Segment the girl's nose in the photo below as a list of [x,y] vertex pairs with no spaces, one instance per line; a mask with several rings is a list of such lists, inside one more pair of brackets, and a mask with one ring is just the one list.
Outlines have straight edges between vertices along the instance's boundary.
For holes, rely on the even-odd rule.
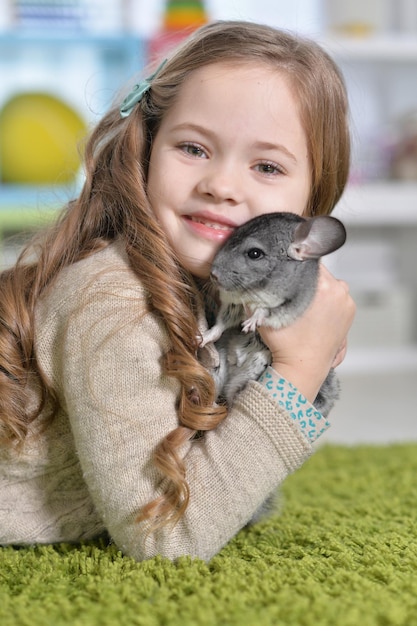
[[243,201],[243,191],[242,182],[238,174],[220,165],[218,166],[212,165],[207,168],[197,186],[197,189],[200,194],[208,196],[213,200],[217,202],[225,202],[237,204]]

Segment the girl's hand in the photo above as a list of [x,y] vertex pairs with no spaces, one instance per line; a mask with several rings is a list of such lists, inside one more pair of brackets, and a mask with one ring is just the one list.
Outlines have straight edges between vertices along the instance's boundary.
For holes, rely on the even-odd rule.
[[264,326],[258,328],[260,336],[272,353],[272,367],[299,389],[307,399],[313,402],[329,370],[342,362],[346,353],[346,337],[353,320],[356,308],[346,283],[333,277],[325,266],[321,265],[317,290],[313,301],[305,313],[290,326],[277,330]]

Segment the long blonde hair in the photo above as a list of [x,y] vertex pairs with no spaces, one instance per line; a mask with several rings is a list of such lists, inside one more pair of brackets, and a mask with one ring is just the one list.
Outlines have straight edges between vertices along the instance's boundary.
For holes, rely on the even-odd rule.
[[[16,265],[0,274],[0,438],[5,443],[22,443],[27,435],[29,425],[48,406],[52,414],[57,406],[57,399],[38,367],[34,350],[34,317],[36,302],[63,268],[95,252],[118,238],[123,239],[131,267],[150,294],[152,308],[164,322],[172,344],[163,364],[165,372],[179,380],[178,427],[161,442],[155,454],[154,462],[168,482],[169,487],[164,495],[145,506],[139,519],[161,524],[178,520],[187,508],[189,496],[185,465],[178,452],[181,446],[199,431],[207,431],[216,427],[226,416],[226,407],[216,406],[213,379],[197,359],[197,312],[199,295],[190,276],[181,267],[153,213],[146,196],[147,168],[154,138],[165,114],[172,107],[184,81],[196,68],[227,60],[239,62],[254,61],[268,64],[287,76],[299,102],[299,110],[309,145],[311,161],[311,194],[307,212],[311,214],[325,214],[331,211],[342,194],[349,171],[349,139],[346,92],[340,72],[330,57],[315,43],[266,26],[231,21],[210,23],[197,31],[174,53],[154,80],[150,90],[128,118],[121,118],[117,106],[113,107],[97,125],[85,145],[85,183],[78,198],[70,202],[55,225],[43,236],[35,262],[29,260],[34,244],[27,248]],[[39,382],[39,404],[30,414],[27,409],[29,401],[28,380],[33,374]]]

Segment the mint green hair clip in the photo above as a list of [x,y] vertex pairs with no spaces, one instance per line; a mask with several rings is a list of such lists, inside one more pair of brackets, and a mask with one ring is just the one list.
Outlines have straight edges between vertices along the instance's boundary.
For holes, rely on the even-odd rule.
[[142,99],[145,94],[150,90],[152,82],[161,70],[167,61],[167,59],[165,59],[159,66],[153,74],[143,80],[138,84],[135,85],[130,93],[126,97],[123,101],[120,107],[120,114],[122,118],[129,116],[133,109]]

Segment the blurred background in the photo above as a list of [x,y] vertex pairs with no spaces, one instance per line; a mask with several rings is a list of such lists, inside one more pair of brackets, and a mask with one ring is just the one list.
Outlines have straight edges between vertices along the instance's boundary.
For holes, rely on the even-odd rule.
[[117,93],[136,79],[150,60],[163,54],[189,31],[212,19],[239,19],[260,21],[313,37],[331,53],[344,72],[350,99],[353,152],[351,177],[347,191],[334,212],[346,223],[349,242],[325,262],[336,275],[349,281],[358,309],[347,358],[339,369],[342,387],[341,399],[331,416],[333,426],[321,440],[339,443],[384,443],[417,439],[417,0],[283,0],[213,0],[205,2],[167,2],[160,0],[55,0],[0,0],[0,267],[10,266],[27,234],[49,223],[62,205],[77,192],[83,179],[79,155],[85,133],[109,106]]

